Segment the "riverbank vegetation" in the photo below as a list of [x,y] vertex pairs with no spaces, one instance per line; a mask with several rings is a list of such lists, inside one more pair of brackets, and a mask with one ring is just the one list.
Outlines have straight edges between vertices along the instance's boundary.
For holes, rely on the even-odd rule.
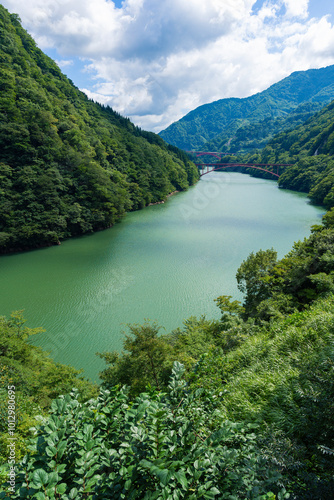
[[200,389],[208,392],[229,421],[257,424],[258,444],[270,467],[278,468],[282,476],[280,482],[294,499],[327,499],[334,495],[333,467],[334,443],[333,423],[334,407],[333,349],[334,333],[334,262],[333,258],[334,226],[334,210],[324,215],[324,225],[314,227],[310,238],[296,244],[287,256],[277,262],[274,250],[261,251],[250,255],[240,266],[237,273],[238,286],[245,296],[243,305],[223,295],[216,301],[223,314],[220,321],[192,318],[186,321],[183,328],[166,335],[158,336],[157,327],[132,327],[124,343],[125,353],[104,353],[108,366],[101,376],[107,387],[119,383],[129,385],[134,397],[142,389],[141,382],[161,390],[165,388],[174,359],[181,360],[186,368],[187,391],[191,392]]
[[[329,208],[322,225],[313,226],[310,237],[296,244],[283,259],[278,260],[274,249],[258,250],[241,263],[235,278],[244,297],[243,304],[223,294],[215,300],[222,317],[218,320],[190,317],[180,329],[162,335],[157,324],[130,325],[122,353],[96,353],[106,361],[99,388],[84,379],[78,370],[53,362],[46,352],[30,344],[30,337],[41,329],[28,329],[20,311],[0,320],[0,415],[0,498],[27,499],[141,499],[146,500],[179,499],[326,500],[334,497],[334,304],[333,112],[332,104],[292,132],[281,134],[262,150],[246,157],[255,162],[294,162],[280,178],[280,186],[309,192],[311,199]],[[127,211],[161,200],[171,191],[184,189],[197,179],[198,173],[182,152],[167,145],[157,136],[140,130],[112,110],[92,103],[61,74],[57,66],[39,51],[14,16],[0,6],[2,75],[1,80],[1,231],[2,251],[57,243],[60,239],[111,225]],[[13,444],[8,431],[8,416],[15,414],[15,469],[10,470]]]
[[[243,304],[223,295],[215,300],[222,313],[220,321],[193,317],[186,320],[182,328],[161,335],[157,324],[130,325],[122,353],[108,352],[99,354],[106,362],[99,396],[93,395],[96,389],[78,378],[75,370],[68,372],[60,385],[48,383],[51,361],[45,355],[41,357],[46,366],[37,368],[44,375],[37,388],[33,384],[28,394],[23,387],[21,401],[35,401],[28,414],[20,413],[18,431],[29,453],[18,465],[14,498],[79,498],[181,498],[194,499],[217,498],[282,499],[317,500],[331,498],[334,492],[334,380],[333,376],[334,308],[334,209],[323,217],[323,225],[314,226],[310,237],[296,244],[286,257],[278,261],[273,249],[251,254],[239,267],[236,278],[245,298]],[[15,359],[17,371],[13,372],[14,361],[7,361],[4,376],[19,380],[30,358],[25,355]],[[3,329],[17,335],[22,318],[16,314],[9,320],[3,320]],[[31,426],[37,412],[41,423],[34,422],[35,433],[28,447],[26,418]],[[49,399],[61,391],[65,394],[71,383],[78,389],[49,403]],[[34,348],[22,337],[19,341],[36,356]],[[45,408],[37,407],[44,395]],[[57,366],[60,374],[66,368]]]
[[31,345],[29,340],[33,335],[44,331],[40,328],[29,328],[25,326],[25,321],[21,311],[16,311],[8,318],[0,317],[0,379],[1,383],[0,400],[1,421],[0,426],[0,461],[4,462],[7,457],[8,431],[8,407],[7,403],[8,395],[7,387],[15,387],[15,413],[16,421],[15,429],[16,459],[22,458],[27,451],[27,444],[24,440],[31,434],[29,429],[36,424],[35,415],[46,415],[50,407],[52,400],[60,395],[71,391],[74,386],[80,391],[82,401],[96,395],[98,391],[95,385],[87,381],[81,376],[81,372],[69,366],[54,362],[45,351],[38,347]]
[[184,190],[198,179],[198,170],[184,152],[166,144],[158,135],[143,131],[107,106],[102,106],[90,100],[74,86],[72,82],[62,74],[58,66],[37,47],[34,41],[21,26],[17,15],[10,14],[0,5],[0,91],[0,253],[56,244],[65,238],[109,227],[122,218],[125,213],[165,199],[168,194],[176,190]]
[[[278,181],[279,187],[307,193],[311,201],[316,204],[322,205],[329,209],[334,206],[334,163],[333,159],[334,149],[334,101],[314,115],[305,122],[297,127],[281,133],[276,136],[261,150],[255,150],[248,154],[226,156],[223,161],[229,163],[282,164],[279,168],[280,177]],[[237,167],[237,170],[257,177],[272,178],[271,174],[248,168]],[[269,170],[273,167],[268,166]]]

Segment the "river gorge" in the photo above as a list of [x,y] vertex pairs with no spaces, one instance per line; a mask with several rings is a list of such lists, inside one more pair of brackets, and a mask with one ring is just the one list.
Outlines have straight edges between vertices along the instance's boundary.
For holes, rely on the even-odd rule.
[[188,191],[175,194],[164,203],[148,207],[140,211],[129,213],[123,221],[110,229],[83,237],[70,239],[57,246],[24,253],[2,256],[0,260],[1,286],[0,294],[1,314],[8,315],[14,310],[23,309],[29,327],[43,327],[46,331],[33,337],[32,342],[48,351],[55,360],[84,369],[84,376],[98,381],[98,373],[105,364],[94,353],[122,349],[122,332],[128,323],[142,323],[147,319],[155,321],[169,331],[182,325],[183,320],[192,315],[218,319],[220,313],[213,300],[223,294],[242,299],[235,280],[235,274],[241,262],[253,251],[275,247],[280,258],[290,250],[294,242],[309,235],[311,225],[320,223],[324,209],[310,204],[305,194],[278,189],[276,181],[254,178],[240,173],[214,172],[205,176]]

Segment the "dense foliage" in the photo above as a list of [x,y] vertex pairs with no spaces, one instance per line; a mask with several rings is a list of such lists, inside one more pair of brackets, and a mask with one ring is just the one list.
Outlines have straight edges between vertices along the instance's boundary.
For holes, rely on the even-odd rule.
[[334,210],[324,216],[324,225],[314,227],[310,237],[296,244],[287,256],[277,262],[275,250],[259,251],[249,256],[239,267],[237,275],[238,285],[245,295],[243,306],[225,295],[218,298],[216,303],[222,312],[221,321],[191,318],[185,322],[184,328],[158,337],[157,325],[132,326],[124,344],[125,352],[121,354],[104,353],[108,367],[101,375],[107,388],[118,382],[129,385],[133,397],[142,390],[141,382],[157,389],[164,389],[175,360],[181,360],[187,368],[188,390],[207,390],[211,400],[218,400],[220,409],[228,420],[260,425],[257,434],[261,441],[262,451],[271,462],[278,464],[283,477],[282,481],[294,499],[329,499],[334,493],[333,475],[334,471],[334,371],[333,343],[334,339],[334,253],[332,248],[334,240]]
[[302,123],[334,98],[334,66],[320,69],[296,72],[262,92],[243,99],[231,98],[223,99],[198,107],[160,133],[161,137],[168,142],[186,150],[246,152],[254,148],[261,148],[275,135],[281,131],[292,128]]
[[78,498],[105,499],[185,499],[194,500],[219,498],[224,499],[274,499],[274,495],[267,492],[277,483],[279,476],[275,470],[270,470],[266,461],[258,452],[253,426],[232,424],[224,416],[210,395],[200,390],[188,391],[182,376],[184,369],[179,363],[175,363],[166,393],[143,393],[131,402],[124,389],[101,390],[99,397],[83,405],[78,402],[75,393],[52,402],[51,414],[39,429],[30,448],[32,453],[23,460],[17,482],[16,492],[11,498],[44,499],[74,499]]
[[[334,497],[334,180],[333,168],[334,138],[334,102],[292,131],[279,134],[262,150],[243,157],[246,161],[292,163],[280,178],[280,186],[307,192],[312,200],[329,208],[322,225],[313,227],[310,237],[297,243],[285,257],[279,260],[274,249],[254,251],[240,266],[235,277],[245,300],[241,303],[224,294],[215,300],[221,312],[220,320],[190,317],[178,330],[162,335],[157,324],[130,325],[122,353],[97,353],[106,363],[99,395],[96,387],[82,379],[79,371],[53,362],[45,352],[29,344],[29,336],[41,330],[25,328],[21,311],[13,313],[9,319],[0,318],[0,410],[2,418],[0,441],[0,498],[55,499],[179,499],[326,500]],[[52,243],[72,234],[79,234],[113,224],[124,212],[161,199],[174,189],[184,189],[198,177],[195,168],[178,149],[165,145],[160,137],[140,130],[119,115],[88,100],[60,72],[56,65],[39,51],[14,16],[0,6],[2,76],[0,141],[1,145],[1,222],[0,244],[4,250]],[[333,88],[324,82],[332,68],[296,74],[266,91],[273,101],[277,89],[288,97],[290,104],[280,103],[286,114],[293,111],[299,103],[314,99],[324,103]],[[16,385],[16,469],[14,485],[5,482],[9,471],[6,420],[9,406],[7,388]],[[300,119],[313,110],[313,104],[302,107]],[[284,118],[270,117],[268,124],[275,122],[282,125]],[[256,125],[260,135],[265,122]],[[236,132],[236,138],[246,130],[245,126]]]
[[[301,124],[277,135],[268,142],[262,150],[254,150],[246,154],[242,150],[237,153],[224,156],[224,163],[243,163],[268,165],[267,169],[279,174],[279,187],[307,193],[313,203],[324,206],[328,209],[334,207],[334,163],[333,159],[334,151],[334,101],[333,101]],[[250,168],[236,166],[231,169],[249,174],[253,176],[273,179],[273,174]],[[212,157],[201,156],[196,162],[212,162]],[[260,127],[271,126],[272,119],[265,119]],[[237,132],[235,138],[239,137]]]
[[160,137],[152,133],[142,131],[110,108],[101,106],[91,101],[63,75],[56,64],[39,50],[33,40],[21,26],[16,15],[11,15],[0,6],[0,176],[0,252],[54,244],[67,237],[109,227],[122,217],[125,213],[165,199],[168,194],[177,190],[184,190],[198,178],[197,170],[184,153],[164,143]]
[[36,424],[34,417],[39,414],[43,414],[48,410],[53,399],[61,394],[70,392],[73,387],[77,387],[83,399],[87,399],[97,394],[97,388],[91,383],[82,378],[79,371],[69,366],[54,362],[45,351],[28,343],[32,335],[42,332],[40,328],[32,329],[24,326],[25,322],[21,311],[13,312],[9,319],[0,316],[0,412],[1,416],[0,423],[0,462],[4,461],[7,456],[8,432],[7,409],[7,386],[15,386],[16,416],[16,458],[22,457],[26,450],[25,438],[30,434],[29,429]]
[[[156,324],[132,325],[125,339],[123,354],[101,353],[108,365],[101,375],[103,381],[101,395],[84,403],[77,401],[77,392],[54,401],[48,416],[37,404],[38,399],[47,401],[58,391],[68,392],[70,382],[77,386],[73,372],[61,381],[50,373],[52,362],[37,349],[29,346],[21,336],[31,332],[24,330],[21,314],[14,314],[10,320],[3,320],[4,331],[10,330],[7,342],[12,350],[7,349],[2,364],[18,380],[24,396],[21,400],[28,423],[37,429],[29,453],[17,466],[15,498],[132,498],[143,499],[196,498],[324,500],[334,495],[334,359],[333,355],[334,335],[334,209],[324,216],[322,226],[315,226],[310,237],[296,244],[286,257],[278,261],[274,250],[262,250],[251,254],[240,266],[237,273],[238,286],[244,293],[244,304],[222,295],[215,300],[222,313],[220,320],[188,318],[183,327],[161,336]],[[32,359],[43,378],[33,381]],[[22,439],[29,435],[27,423],[19,430]],[[38,426],[32,417],[41,413],[42,423]],[[26,379],[32,392],[23,386]],[[86,388],[85,400],[92,389]],[[7,485],[2,497],[9,494]],[[28,448],[25,440],[21,449]],[[16,351],[19,344],[23,354]]]
[[290,492],[292,499],[309,500],[333,498],[334,492],[334,412],[333,345],[334,297],[331,293],[327,298],[316,301],[310,308],[264,324],[254,326],[249,320],[233,330],[239,333],[239,345],[229,350],[213,348],[199,361],[195,374],[189,374],[192,386],[213,389],[217,397],[221,394],[222,404],[228,418],[234,421],[256,422],[260,427],[258,434],[262,439],[262,451],[272,460],[279,465],[285,487]]
[[[277,262],[275,250],[262,250],[251,254],[240,266],[237,273],[238,285],[245,295],[243,305],[227,296],[217,297],[216,302],[222,313],[220,320],[188,318],[183,327],[162,336],[156,324],[132,325],[125,339],[123,353],[101,353],[108,365],[101,375],[103,382],[100,395],[84,403],[79,402],[77,390],[53,402],[48,417],[45,413],[29,448],[30,454],[17,465],[15,498],[111,498],[162,499],[167,498],[268,499],[324,500],[334,495],[334,281],[333,243],[334,239],[334,209],[325,215],[322,226],[315,226],[310,237],[296,244],[287,256]],[[20,315],[12,315],[11,328],[22,329]],[[49,385],[45,390],[54,396]]]
[[[274,116],[266,116],[258,121],[253,121],[252,116],[235,125],[237,126],[227,130],[224,134],[221,134],[203,145],[204,151],[224,151],[234,153],[234,152],[246,154],[255,149],[263,149],[274,136],[284,131],[294,128],[303,123],[323,107],[324,102],[308,102],[301,104],[288,113],[278,117]],[[328,96],[329,100],[334,96],[330,93]],[[231,131],[234,135],[231,137]]]

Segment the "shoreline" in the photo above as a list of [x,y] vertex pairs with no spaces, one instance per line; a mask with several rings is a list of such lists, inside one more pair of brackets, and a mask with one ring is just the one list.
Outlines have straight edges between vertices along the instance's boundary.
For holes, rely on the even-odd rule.
[[[3,256],[13,255],[19,253],[23,253],[36,250],[48,248],[54,246],[59,246],[65,241],[74,237],[79,237],[96,233],[97,232],[112,228],[115,224],[120,223],[126,215],[125,213],[123,216],[118,219],[115,223],[106,227],[101,227],[83,234],[73,235],[60,239],[56,242],[46,242],[45,244],[41,244],[34,246],[23,246],[18,248],[14,248],[6,249],[6,251],[0,251],[0,257]],[[175,190],[167,195],[164,200],[148,204],[146,207],[160,204],[164,204],[168,199],[170,197],[180,192],[179,190]],[[142,210],[142,208],[136,210],[134,211]]]
[[152,206],[160,204],[164,204],[168,199],[170,197],[180,192],[179,190],[176,190],[168,194],[164,200],[156,202],[150,203],[146,206]]

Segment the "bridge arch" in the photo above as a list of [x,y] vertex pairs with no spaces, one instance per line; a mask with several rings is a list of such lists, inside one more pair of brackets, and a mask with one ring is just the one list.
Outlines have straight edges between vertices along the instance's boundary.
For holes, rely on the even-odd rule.
[[[236,167],[240,167],[251,168],[266,172],[272,175],[278,179],[280,176],[278,172],[278,167],[284,165],[270,164],[272,165],[258,164],[246,164],[236,163],[232,164],[232,163],[227,164],[221,163],[216,163],[212,164],[197,164],[198,168],[202,170],[201,167],[207,167],[206,171],[201,173],[200,176],[201,177],[213,171]],[[277,167],[277,172],[273,172],[273,171],[262,167],[267,167],[265,166],[270,166]]]
[[236,167],[250,168],[262,171],[267,173],[278,179],[280,176],[280,167],[290,166],[293,164],[269,163],[242,163],[238,162],[232,163],[226,163],[222,162],[222,157],[225,155],[232,155],[236,153],[231,153],[212,151],[185,151],[197,157],[204,156],[212,156],[218,159],[218,161],[214,163],[204,162],[206,163],[195,163],[200,171],[201,169],[200,177],[209,173],[215,171]]

